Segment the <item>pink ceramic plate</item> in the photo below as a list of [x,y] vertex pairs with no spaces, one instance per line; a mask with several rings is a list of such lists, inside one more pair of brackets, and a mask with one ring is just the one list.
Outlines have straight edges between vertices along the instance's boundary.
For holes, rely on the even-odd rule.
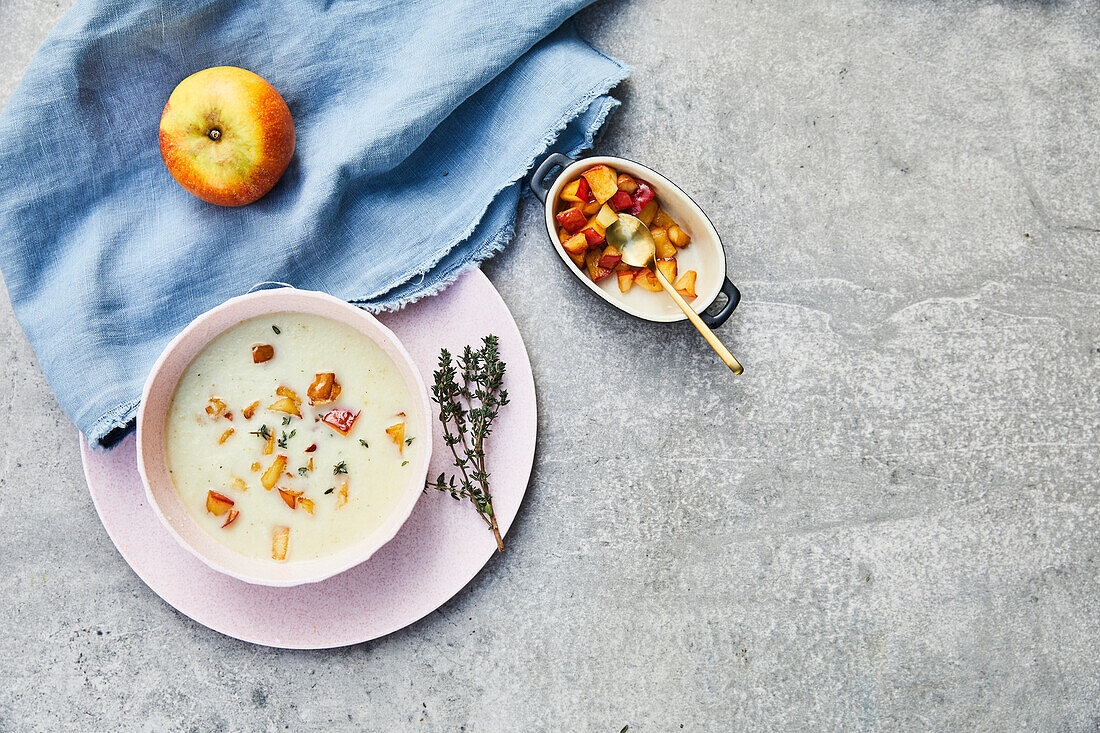
[[[284,648],[330,648],[367,641],[398,630],[435,610],[467,584],[491,557],[496,547],[491,534],[471,506],[434,491],[422,497],[397,536],[363,564],[322,582],[288,588],[251,585],[216,572],[182,548],[168,533],[149,506],[137,469],[134,438],[130,437],[110,452],[92,451],[82,438],[82,458],[92,500],[111,539],[138,576],[175,609],[211,629],[248,642]],[[536,430],[536,409],[533,377],[521,336],[504,302],[481,271],[468,272],[442,294],[380,318],[401,339],[429,385],[441,346],[456,351],[490,333],[499,335],[501,354],[508,366],[506,384],[511,402],[499,415],[489,454],[495,508],[503,531],[509,528],[523,498],[533,462]],[[432,477],[450,468],[438,421],[433,421]]]

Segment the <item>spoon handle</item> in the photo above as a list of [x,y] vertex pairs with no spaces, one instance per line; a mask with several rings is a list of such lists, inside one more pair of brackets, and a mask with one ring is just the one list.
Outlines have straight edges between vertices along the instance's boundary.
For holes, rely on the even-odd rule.
[[653,270],[661,285],[719,356],[735,375],[743,374],[743,367],[727,348],[700,318],[662,273],[658,267]]

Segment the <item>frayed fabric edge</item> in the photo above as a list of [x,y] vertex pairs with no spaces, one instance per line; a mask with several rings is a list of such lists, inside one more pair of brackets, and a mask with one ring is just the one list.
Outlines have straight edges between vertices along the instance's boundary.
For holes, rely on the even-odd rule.
[[[574,105],[567,110],[553,127],[544,136],[525,160],[525,165],[515,172],[493,193],[473,223],[432,261],[416,271],[406,275],[402,281],[390,284],[372,295],[347,298],[350,302],[373,312],[393,312],[424,297],[436,294],[443,289],[434,285],[426,291],[404,296],[395,300],[387,300],[384,295],[410,280],[430,273],[447,254],[474,234],[494,201],[506,190],[522,180],[570,124],[594,105],[600,103],[603,107],[597,119],[584,133],[584,141],[568,152],[571,156],[591,147],[606,123],[608,116],[622,103],[607,94],[633,72],[633,68],[616,61],[619,66],[616,74],[605,77]],[[498,252],[508,243],[504,242],[492,252],[483,251],[469,262],[467,267],[456,268],[452,277],[444,283],[444,288],[470,266],[476,266]]]

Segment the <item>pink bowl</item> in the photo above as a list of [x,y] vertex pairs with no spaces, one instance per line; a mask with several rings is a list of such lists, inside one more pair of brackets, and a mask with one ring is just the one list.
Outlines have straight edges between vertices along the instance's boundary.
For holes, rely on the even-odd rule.
[[292,586],[321,581],[364,562],[394,537],[411,513],[424,488],[430,457],[430,448],[422,448],[397,506],[381,526],[361,541],[329,557],[306,561],[282,563],[248,558],[221,544],[193,520],[182,504],[168,472],[165,450],[165,422],[175,389],[186,368],[212,339],[246,319],[279,312],[300,312],[321,316],[353,327],[375,342],[395,363],[416,403],[407,416],[415,435],[431,435],[431,411],[427,390],[410,356],[395,335],[368,313],[326,293],[288,288],[262,291],[236,297],[199,316],[169,343],[153,367],[145,385],[137,419],[137,446],[138,468],[150,504],[171,535],[190,552],[213,569],[246,582],[271,586]]

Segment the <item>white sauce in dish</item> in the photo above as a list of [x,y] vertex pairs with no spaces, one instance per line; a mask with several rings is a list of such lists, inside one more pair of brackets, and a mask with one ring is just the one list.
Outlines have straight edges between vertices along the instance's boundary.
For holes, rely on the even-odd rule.
[[[413,400],[396,365],[371,339],[348,325],[311,314],[276,313],[244,321],[214,338],[187,368],[176,389],[166,420],[166,451],[169,471],[182,503],[201,527],[231,549],[252,558],[291,562],[327,557],[371,534],[392,513],[408,483],[409,472],[421,448],[418,435],[400,432],[413,423],[404,416],[415,408]],[[259,364],[254,361],[253,346],[270,345],[274,355]],[[321,374],[333,374],[339,390],[325,389],[324,379],[313,391],[309,389]],[[338,423],[358,412],[346,436],[324,420]],[[279,533],[287,529],[285,558],[279,558]],[[269,470],[281,456],[287,460],[283,471]],[[265,475],[273,487],[264,489]],[[248,408],[258,402],[250,418]],[[268,356],[260,349],[258,359]]]

